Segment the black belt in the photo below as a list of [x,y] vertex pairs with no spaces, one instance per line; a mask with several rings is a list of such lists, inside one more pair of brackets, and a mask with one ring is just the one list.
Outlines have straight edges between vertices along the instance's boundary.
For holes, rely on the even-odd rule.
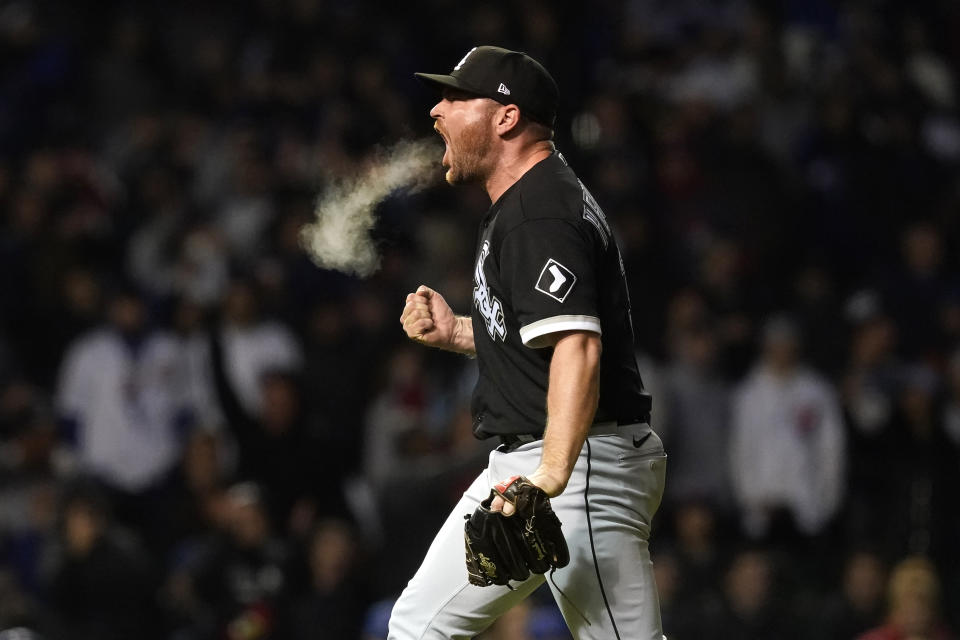
[[[649,418],[644,419],[627,421],[607,421],[595,423],[591,426],[588,436],[601,435],[611,435],[616,433],[620,427],[649,422]],[[497,434],[503,444],[506,445],[508,450],[512,450],[524,444],[535,442],[542,439],[542,434]]]
[[536,441],[542,439],[542,435],[522,434],[498,434],[502,444],[507,446],[510,451],[524,444]]

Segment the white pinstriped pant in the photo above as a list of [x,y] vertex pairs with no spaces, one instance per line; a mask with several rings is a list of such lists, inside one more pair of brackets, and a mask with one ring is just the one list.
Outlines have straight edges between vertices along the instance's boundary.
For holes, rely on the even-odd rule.
[[[588,437],[564,493],[550,501],[562,524],[572,562],[553,576],[566,598],[549,585],[573,636],[578,640],[663,640],[659,604],[648,547],[651,519],[658,508],[663,493],[666,459],[661,441],[646,423],[607,429],[613,433]],[[543,583],[546,576],[534,575],[522,583],[513,583],[514,591],[502,586],[476,587],[468,583],[464,557],[463,516],[474,511],[480,501],[486,498],[493,483],[515,475],[532,473],[539,464],[543,442],[537,440],[505,453],[502,446],[490,454],[488,466],[464,494],[436,536],[422,564],[392,609],[388,640],[465,640],[472,638]],[[633,445],[649,435],[638,447]]]

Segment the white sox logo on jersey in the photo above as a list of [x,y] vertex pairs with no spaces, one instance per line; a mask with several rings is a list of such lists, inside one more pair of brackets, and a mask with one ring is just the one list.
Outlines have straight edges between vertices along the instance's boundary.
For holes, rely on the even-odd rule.
[[482,247],[476,264],[475,275],[474,302],[479,312],[484,319],[488,333],[494,341],[498,336],[503,341],[506,336],[506,329],[503,317],[501,300],[491,295],[483,269],[484,263],[490,251],[489,241],[485,241]]

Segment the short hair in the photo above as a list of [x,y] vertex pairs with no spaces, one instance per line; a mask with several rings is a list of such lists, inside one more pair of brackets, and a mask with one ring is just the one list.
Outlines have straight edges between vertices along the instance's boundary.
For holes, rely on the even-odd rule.
[[538,141],[543,140],[553,140],[555,133],[553,128],[528,116],[522,116],[522,119],[525,121],[526,125],[537,139]]

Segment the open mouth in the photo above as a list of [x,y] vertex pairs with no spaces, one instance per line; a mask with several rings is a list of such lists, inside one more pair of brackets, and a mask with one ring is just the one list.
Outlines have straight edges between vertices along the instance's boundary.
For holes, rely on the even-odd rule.
[[447,136],[439,127],[437,123],[435,123],[434,128],[438,135],[444,140],[445,146],[444,154],[441,161],[442,166],[446,167],[450,167],[450,162],[449,158],[450,148],[449,140]]

